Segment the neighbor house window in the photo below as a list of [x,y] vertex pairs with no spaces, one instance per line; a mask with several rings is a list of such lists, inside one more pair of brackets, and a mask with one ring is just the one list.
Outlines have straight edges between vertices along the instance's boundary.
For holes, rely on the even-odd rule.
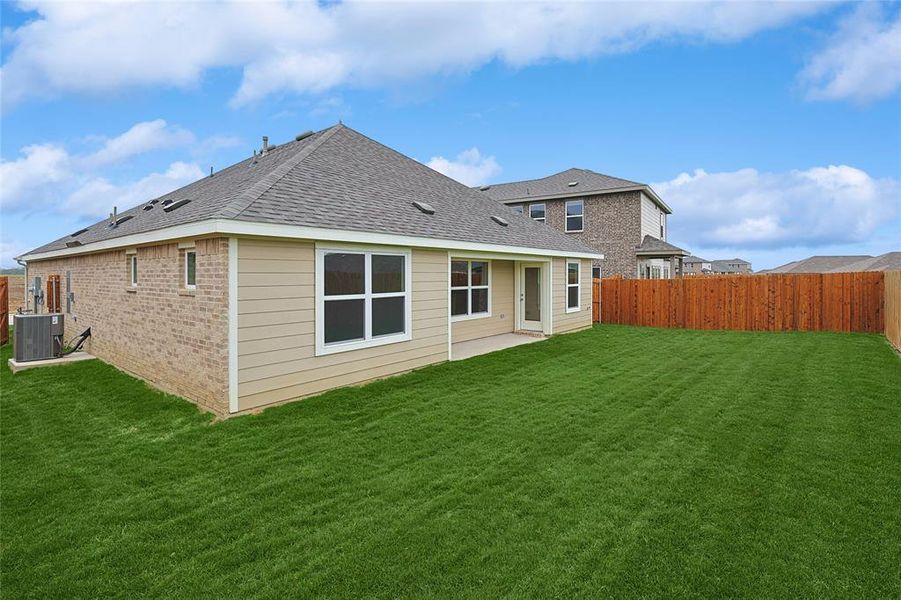
[[583,200],[579,199],[565,202],[566,215],[565,232],[581,232],[583,229]]
[[665,241],[665,213],[661,212],[660,215],[660,239],[664,241]]
[[185,252],[184,269],[185,267],[184,279],[185,287],[188,289],[196,289],[196,251],[189,250]]
[[136,287],[138,283],[138,268],[137,255],[133,254],[129,256],[129,277],[130,283],[132,287]]
[[411,339],[410,272],[410,252],[347,250],[321,250],[317,251],[316,277],[317,281],[317,353],[322,354],[407,340]]
[[532,219],[537,221],[544,222],[545,220],[545,204],[543,203],[529,205],[529,215]]
[[592,270],[592,277],[596,279],[602,278],[601,277],[601,268],[599,267],[593,267]]
[[489,297],[489,262],[477,260],[451,260],[451,317],[463,318],[486,316],[490,315]]
[[514,211],[520,214],[523,214],[523,205],[516,205],[511,207]]
[[574,312],[580,310],[580,299],[581,295],[580,291],[581,285],[580,261],[567,261],[567,283],[566,287],[567,297],[567,312]]

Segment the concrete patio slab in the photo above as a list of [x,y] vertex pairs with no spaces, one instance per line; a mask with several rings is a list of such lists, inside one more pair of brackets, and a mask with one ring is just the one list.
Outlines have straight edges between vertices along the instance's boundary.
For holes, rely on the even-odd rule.
[[469,341],[454,343],[452,346],[452,360],[461,360],[475,356],[505,349],[525,344],[541,341],[546,337],[538,335],[508,333]]

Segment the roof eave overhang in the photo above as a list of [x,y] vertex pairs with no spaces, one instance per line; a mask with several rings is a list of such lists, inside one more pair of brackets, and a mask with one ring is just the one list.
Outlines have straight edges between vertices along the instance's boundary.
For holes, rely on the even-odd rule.
[[35,261],[107,251],[128,247],[147,245],[183,238],[217,235],[228,236],[252,236],[315,240],[391,246],[404,246],[473,252],[493,252],[499,254],[597,259],[604,259],[601,253],[514,246],[385,233],[332,229],[282,224],[263,223],[228,219],[209,219],[196,222],[84,244],[78,247],[30,253],[16,258],[24,262]]
[[674,251],[664,251],[636,250],[635,254],[638,256],[653,257],[661,257],[684,256],[688,256],[688,252],[680,250]]
[[649,185],[643,184],[638,185],[626,186],[615,188],[607,188],[599,190],[574,190],[556,194],[552,194],[537,196],[530,196],[500,200],[503,204],[508,204],[524,202],[534,202],[546,200],[552,200],[619,193],[633,191],[639,191],[647,193],[650,198],[667,214],[672,214],[672,210],[657,194]]

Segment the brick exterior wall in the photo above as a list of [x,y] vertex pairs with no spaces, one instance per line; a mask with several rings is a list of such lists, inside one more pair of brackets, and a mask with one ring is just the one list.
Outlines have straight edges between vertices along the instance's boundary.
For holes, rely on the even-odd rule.
[[[66,272],[70,271],[75,301],[65,319],[66,342],[90,325],[93,334],[85,349],[99,358],[139,377],[158,388],[184,397],[221,416],[228,413],[228,240],[223,238],[196,240],[196,290],[184,290],[184,250],[179,250],[177,242],[138,248],[138,287],[131,291],[127,255],[124,249],[81,256],[28,262],[27,278],[40,276],[45,286],[48,274],[60,274],[61,306],[65,313]],[[29,308],[33,308],[33,298],[29,297]]]
[[[629,278],[636,277],[638,261],[635,252],[635,247],[641,243],[641,200],[639,191],[633,191],[583,197],[584,203],[583,233],[566,233],[604,254],[606,259],[594,262],[594,266],[601,266],[603,276],[620,275]],[[546,200],[546,224],[562,232],[565,231],[565,200]],[[524,210],[528,216],[528,202],[523,202]]]

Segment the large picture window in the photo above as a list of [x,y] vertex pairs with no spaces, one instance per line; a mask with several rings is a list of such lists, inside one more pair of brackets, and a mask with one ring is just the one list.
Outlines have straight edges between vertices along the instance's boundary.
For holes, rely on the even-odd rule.
[[567,299],[567,312],[574,312],[580,310],[581,286],[581,282],[580,261],[567,261],[567,283],[566,287]]
[[406,252],[319,249],[317,253],[317,355],[390,343],[411,339],[410,272],[410,255]]
[[451,316],[458,319],[480,317],[490,315],[489,262],[482,260],[460,260],[451,261]]
[[565,229],[566,232],[579,232],[583,231],[583,211],[584,209],[583,200],[579,199],[577,200],[570,200],[565,203],[566,216]]

